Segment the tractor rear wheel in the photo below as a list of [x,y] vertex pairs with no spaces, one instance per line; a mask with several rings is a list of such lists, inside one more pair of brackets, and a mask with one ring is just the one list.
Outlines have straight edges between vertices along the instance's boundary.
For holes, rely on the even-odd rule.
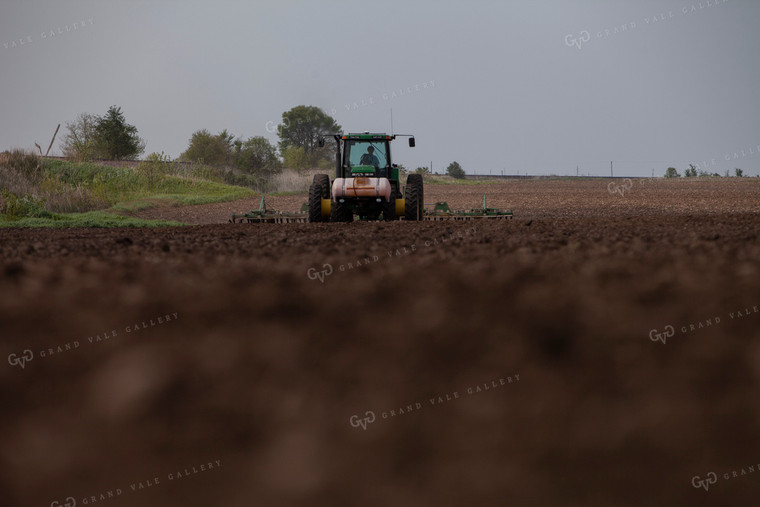
[[330,199],[331,195],[331,188],[329,176],[326,174],[316,174],[313,178],[313,183],[321,186],[322,192],[321,199]]
[[424,210],[424,196],[422,175],[416,174],[410,174],[407,178],[405,201],[405,219],[409,221],[416,221],[423,220]]
[[349,207],[346,203],[342,203],[338,201],[332,202],[331,213],[331,221],[336,222],[353,222],[353,214]]
[[322,217],[321,202],[323,191],[322,186],[314,183],[309,187],[309,196],[308,205],[309,209],[308,214],[308,222],[325,222],[324,218]]

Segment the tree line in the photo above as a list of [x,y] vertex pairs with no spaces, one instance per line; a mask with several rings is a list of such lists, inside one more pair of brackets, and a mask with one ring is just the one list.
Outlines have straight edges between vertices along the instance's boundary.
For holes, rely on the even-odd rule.
[[[342,126],[318,107],[299,105],[282,114],[283,121],[277,128],[279,141],[276,147],[266,137],[254,136],[245,139],[235,136],[226,129],[214,135],[205,129],[196,130],[190,137],[187,149],[180,155],[179,160],[214,166],[232,168],[251,174],[257,174],[277,172],[283,166],[295,169],[302,169],[316,167],[331,168],[335,157],[328,143],[321,148],[317,143],[320,135],[339,133]],[[66,132],[62,144],[63,155],[69,158],[81,161],[101,159],[118,160],[132,160],[144,154],[145,142],[140,138],[136,127],[127,123],[119,107],[111,106],[103,117],[83,112],[72,122],[66,124]]]
[[[689,164],[689,167],[684,172],[684,177],[721,177],[721,175],[717,173],[711,173],[701,170],[698,171],[696,166],[693,164]],[[681,176],[675,167],[668,167],[664,175],[665,178],[680,178]],[[743,177],[743,170],[739,168],[735,168],[735,177]],[[729,177],[728,169],[725,171],[725,177]]]
[[[179,156],[179,161],[192,162],[211,166],[237,169],[243,173],[267,176],[279,172],[283,166],[297,170],[311,168],[332,169],[334,162],[334,152],[331,142],[320,147],[318,142],[319,136],[340,133],[342,128],[334,119],[316,106],[299,105],[282,114],[282,121],[277,127],[278,142],[276,146],[263,136],[253,136],[246,139],[237,137],[225,129],[214,135],[206,129],[196,130],[190,137],[187,149]],[[66,132],[62,145],[63,154],[68,158],[80,161],[88,161],[100,159],[117,160],[132,160],[144,154],[145,142],[140,138],[136,127],[127,123],[120,107],[111,106],[103,117],[83,112],[72,122],[66,124]],[[446,169],[447,174],[459,180],[467,175],[458,162],[454,161]],[[148,156],[149,161],[165,161],[169,159],[163,154],[153,153]],[[425,167],[418,167],[414,172],[428,175],[431,171]],[[399,164],[400,169],[405,173],[405,168]]]

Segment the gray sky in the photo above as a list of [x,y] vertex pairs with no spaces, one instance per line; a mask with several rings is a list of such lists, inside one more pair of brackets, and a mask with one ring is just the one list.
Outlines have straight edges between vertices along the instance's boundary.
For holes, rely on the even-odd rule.
[[104,114],[110,105],[118,105],[147,142],[146,153],[160,150],[175,158],[185,149],[192,132],[204,128],[215,133],[225,128],[240,137],[262,135],[276,141],[275,127],[283,112],[299,104],[315,105],[332,114],[345,131],[389,131],[392,107],[395,133],[415,133],[418,147],[410,150],[403,141],[395,143],[394,158],[409,168],[431,163],[438,172],[455,159],[470,173],[576,174],[608,175],[612,159],[616,175],[659,176],[672,164],[682,172],[690,160],[712,173],[740,167],[753,176],[760,173],[760,30],[760,4],[757,0],[613,1],[406,1],[360,2],[344,0],[312,1],[54,1],[4,0],[0,7],[0,149],[48,144],[57,124],[71,121],[81,112]]

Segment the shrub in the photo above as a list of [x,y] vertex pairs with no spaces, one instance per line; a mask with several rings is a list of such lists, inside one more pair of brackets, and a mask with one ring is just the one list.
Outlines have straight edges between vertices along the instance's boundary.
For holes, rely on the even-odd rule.
[[235,146],[234,136],[225,129],[217,135],[213,135],[204,128],[193,133],[189,142],[188,149],[180,155],[180,160],[218,166],[225,165],[231,165],[234,159],[233,150]]
[[446,173],[453,178],[458,179],[463,179],[466,177],[466,173],[458,162],[454,161],[447,167]]
[[0,207],[0,213],[2,213],[9,219],[15,219],[23,217],[34,217],[41,218],[50,217],[51,215],[44,207],[44,201],[31,195],[27,195],[20,197],[13,193],[4,189],[0,191],[2,203]]
[[284,166],[291,169],[298,170],[303,170],[311,167],[310,160],[303,148],[299,146],[291,146],[284,149],[282,153]]
[[164,152],[158,153],[155,152],[148,155],[144,161],[140,162],[137,168],[137,172],[145,178],[150,189],[154,189],[157,182],[160,179],[171,170],[170,164],[172,159],[163,153]]
[[35,182],[39,180],[42,173],[42,158],[32,152],[28,152],[24,150],[14,149],[6,154],[0,164],[0,169],[12,171],[16,172],[22,175],[30,181]]

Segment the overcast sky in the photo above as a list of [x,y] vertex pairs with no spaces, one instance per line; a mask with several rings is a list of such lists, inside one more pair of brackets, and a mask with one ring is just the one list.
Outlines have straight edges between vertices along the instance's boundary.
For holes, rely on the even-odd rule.
[[615,175],[660,176],[670,164],[682,171],[690,161],[713,173],[739,167],[753,175],[760,174],[760,2],[756,0],[590,1],[306,1],[61,1],[4,0],[0,6],[0,149],[48,144],[57,124],[70,122],[81,112],[104,114],[110,105],[118,105],[147,143],[146,153],[160,150],[175,158],[186,148],[192,132],[204,128],[215,133],[225,128],[240,137],[263,135],[276,142],[275,128],[283,112],[299,104],[319,106],[348,131],[389,131],[392,107],[394,132],[416,134],[417,148],[395,143],[395,161],[410,168],[431,164],[439,171],[456,159],[468,173],[575,174],[608,175],[613,160]]

